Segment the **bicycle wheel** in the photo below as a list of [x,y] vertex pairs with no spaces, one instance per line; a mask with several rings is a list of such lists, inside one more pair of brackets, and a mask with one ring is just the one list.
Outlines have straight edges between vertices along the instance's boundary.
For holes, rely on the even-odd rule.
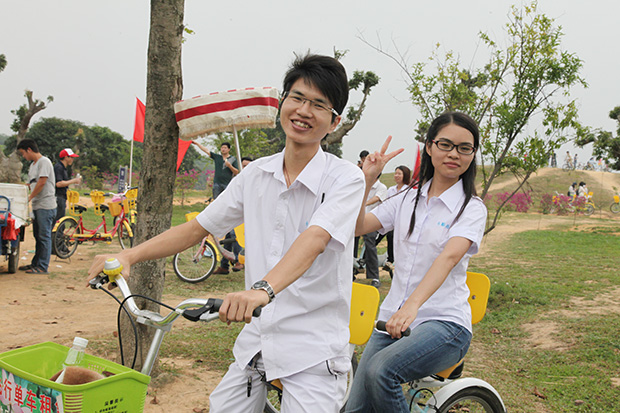
[[491,413],[503,413],[504,411],[502,403],[494,393],[488,389],[483,387],[468,387],[459,391],[449,398],[438,410],[441,413],[450,413],[465,412],[476,413],[480,412]]
[[[126,219],[123,219],[117,230],[118,238],[120,244],[122,249],[130,248],[133,247],[134,239],[134,232],[129,223]],[[130,237],[130,228],[132,235]],[[116,216],[114,220],[115,222],[117,217]]]
[[[268,383],[266,403],[264,409],[264,413],[280,413],[280,406],[282,395],[282,389],[274,386]],[[345,410],[345,406],[350,394],[352,384],[358,365],[357,356],[353,355],[351,362],[352,365],[350,370],[347,374],[347,388],[340,412],[343,413]]]
[[593,204],[589,203],[587,203],[584,207],[584,215],[589,216],[593,214],[595,212],[595,208]]
[[610,208],[611,212],[616,214],[619,213],[620,213],[620,203],[615,203],[615,202],[611,204]]
[[200,245],[196,245],[176,254],[173,259],[173,267],[176,274],[183,282],[196,283],[206,280],[214,271],[216,264],[216,253],[214,248],[210,243],[206,242],[203,249]]
[[[20,246],[21,242],[20,239],[20,232],[18,232],[16,242],[16,247],[12,249],[12,250],[8,257],[8,273],[12,274],[16,273],[18,269],[18,265],[20,254]],[[11,241],[6,241],[9,242]]]
[[52,232],[52,243],[53,253],[63,260],[73,255],[79,242],[71,236],[81,234],[81,230],[75,218],[69,216],[62,219],[55,231]]

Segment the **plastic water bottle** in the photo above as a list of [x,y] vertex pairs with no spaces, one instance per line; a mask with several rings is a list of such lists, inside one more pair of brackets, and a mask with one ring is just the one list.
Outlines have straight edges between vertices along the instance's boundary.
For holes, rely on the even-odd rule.
[[75,337],[72,346],[69,350],[66,358],[63,364],[63,368],[70,366],[77,366],[81,365],[84,357],[86,347],[88,343],[88,340],[80,337]]
[[63,363],[62,368],[63,368],[62,372],[56,381],[58,383],[63,383],[65,371],[66,368],[70,366],[81,366],[84,356],[86,347],[88,343],[88,340],[80,337],[75,337],[72,346],[69,350],[65,360]]

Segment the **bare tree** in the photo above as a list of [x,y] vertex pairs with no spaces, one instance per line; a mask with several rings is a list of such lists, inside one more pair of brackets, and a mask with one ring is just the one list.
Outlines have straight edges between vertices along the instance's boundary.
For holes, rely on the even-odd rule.
[[[23,104],[16,110],[11,111],[16,117],[11,126],[12,130],[17,133],[16,140],[16,144],[24,139],[32,119],[37,113],[47,108],[47,104],[51,103],[53,99],[52,95],[47,97],[46,102],[33,98],[33,92],[27,89],[24,96],[27,98],[27,104]],[[11,153],[7,158],[0,150],[0,181],[8,183],[19,183],[21,180],[21,171],[22,165],[16,152]],[[0,67],[2,63],[2,59],[0,59]],[[6,60],[3,64],[6,65]]]

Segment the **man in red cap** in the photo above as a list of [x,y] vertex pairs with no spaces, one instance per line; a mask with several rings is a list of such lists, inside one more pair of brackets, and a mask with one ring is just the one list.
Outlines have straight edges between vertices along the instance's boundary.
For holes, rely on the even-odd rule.
[[55,221],[57,221],[65,215],[67,196],[67,189],[70,184],[79,184],[83,181],[79,173],[76,178],[71,179],[67,170],[67,167],[72,165],[75,158],[80,156],[76,154],[70,148],[66,148],[60,151],[59,156],[60,160],[55,164],[54,169],[56,184],[56,188],[55,192],[57,203],[57,211]]

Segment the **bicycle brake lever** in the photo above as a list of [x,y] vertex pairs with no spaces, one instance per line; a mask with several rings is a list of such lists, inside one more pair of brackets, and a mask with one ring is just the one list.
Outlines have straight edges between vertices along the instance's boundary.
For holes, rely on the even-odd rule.
[[89,284],[92,289],[99,289],[105,284],[109,282],[109,279],[107,275],[99,275],[89,281]]

